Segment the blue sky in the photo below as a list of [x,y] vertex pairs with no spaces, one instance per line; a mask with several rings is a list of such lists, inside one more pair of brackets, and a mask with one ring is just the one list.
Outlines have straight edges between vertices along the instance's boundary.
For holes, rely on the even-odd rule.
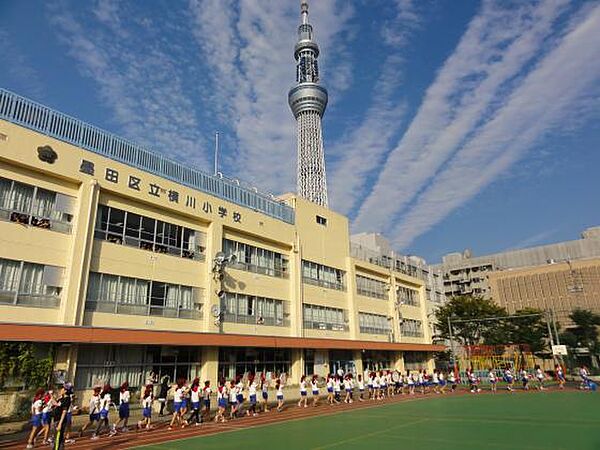
[[[444,253],[472,247],[474,255],[576,238],[581,230],[600,223],[600,3],[592,1],[545,1],[311,0],[310,17],[320,49],[321,80],[331,95],[323,123],[331,208],[350,216],[353,231],[379,231],[391,239],[395,249],[437,262]],[[0,0],[0,52],[4,63],[0,75],[0,85],[211,172],[215,129],[221,132],[223,172],[275,193],[295,190],[295,123],[287,105],[287,91],[294,83],[293,48],[299,16],[299,0],[149,0],[142,2],[61,0],[35,1]]]

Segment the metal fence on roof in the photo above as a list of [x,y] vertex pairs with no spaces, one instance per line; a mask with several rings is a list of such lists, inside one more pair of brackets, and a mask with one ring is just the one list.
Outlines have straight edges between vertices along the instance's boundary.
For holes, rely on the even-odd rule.
[[291,224],[294,223],[295,216],[293,208],[275,199],[270,195],[261,193],[254,189],[242,186],[238,181],[219,176],[214,176],[174,161],[139,145],[77,119],[4,89],[0,88],[0,118],[107,157],[225,200],[257,211]]

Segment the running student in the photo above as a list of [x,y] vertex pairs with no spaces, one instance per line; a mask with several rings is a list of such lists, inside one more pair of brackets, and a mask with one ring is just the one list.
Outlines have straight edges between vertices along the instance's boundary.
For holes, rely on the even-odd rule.
[[336,403],[340,403],[341,399],[341,380],[339,375],[335,375],[335,376],[333,384],[334,394],[334,398]]
[[454,371],[454,369],[452,369],[452,370],[448,375],[448,381],[450,384],[450,386],[451,392],[455,392],[457,385],[456,377]]
[[522,385],[524,390],[529,390],[529,377],[527,372],[525,368],[523,368],[520,373],[521,377]]
[[199,378],[196,377],[193,381],[190,387],[191,413],[187,421],[191,424],[192,422],[197,426],[201,424],[202,420],[200,415],[201,405],[201,396],[200,383]]
[[138,421],[138,429],[144,428],[147,430],[151,429],[151,420],[153,397],[153,385],[148,383],[145,388],[141,398],[142,412],[142,420]]
[[121,431],[128,431],[127,425],[130,414],[130,394],[128,381],[124,381],[120,387],[119,398],[119,420],[113,424],[112,431],[115,433],[121,423],[122,423]]
[[490,366],[489,370],[488,377],[490,385],[490,388],[493,393],[496,393],[497,381],[497,377],[495,371]]
[[90,399],[89,406],[89,418],[88,423],[85,424],[80,431],[80,437],[82,437],[87,428],[91,427],[94,423],[99,422],[100,418],[100,397],[101,387],[96,385],[93,389],[93,393]]
[[300,399],[298,403],[298,407],[301,407],[303,403],[305,409],[307,406],[307,389],[306,376],[302,374],[300,381]]
[[185,380],[181,379],[180,378],[175,386],[173,409],[174,408],[172,419],[168,427],[168,430],[172,430],[174,425],[177,424],[177,426],[185,427],[185,425],[182,414],[182,410],[184,393],[184,384]]
[[318,381],[318,377],[317,375],[313,375],[311,382],[311,387],[313,398],[313,407],[316,407],[318,403],[320,393],[319,390]]
[[353,383],[351,374],[348,374],[344,379],[345,398],[344,401],[346,403],[352,403],[353,401],[352,395],[353,387]]
[[230,420],[234,419],[237,415],[238,407],[238,397],[236,385],[235,380],[231,380],[230,382],[228,391],[229,395],[229,401],[230,411],[229,418]]
[[537,380],[538,386],[536,387],[540,390],[545,390],[544,385],[545,374],[539,365],[536,365],[535,370],[535,375]]
[[97,427],[94,433],[91,438],[92,440],[98,439],[101,431],[105,428],[109,429],[109,410],[111,405],[113,405],[111,397],[111,393],[112,389],[109,383],[104,385],[100,394],[100,416]]
[[433,372],[432,377],[433,389],[434,393],[438,394],[440,393],[439,388],[439,377],[437,369],[436,368]]
[[330,405],[333,405],[334,401],[334,384],[332,376],[328,373],[326,382],[327,394],[327,400]]
[[227,405],[227,400],[226,387],[223,381],[219,383],[217,390],[217,401],[218,409],[214,419],[215,422],[220,422],[218,421],[224,422],[226,421],[225,416],[225,412]]
[[210,421],[210,396],[212,392],[210,385],[210,381],[206,380],[204,383],[204,387],[202,390],[202,400],[203,398],[202,414],[206,421]]
[[362,375],[360,374],[358,374],[357,379],[357,383],[359,391],[359,401],[364,401],[364,395],[365,387]]
[[280,379],[277,379],[275,389],[276,387],[277,407],[277,411],[280,412],[283,410],[284,400],[283,389],[283,385]]
[[562,368],[558,363],[555,368],[555,371],[557,380],[559,387],[560,390],[564,389],[565,379],[564,372]]
[[264,374],[262,374],[261,377],[261,387],[262,397],[263,409],[264,413],[269,411],[268,404],[268,389],[269,383]]
[[50,445],[52,442],[49,437],[53,415],[53,410],[56,405],[56,402],[54,398],[53,391],[49,389],[45,394],[43,398],[42,417],[42,429],[40,433],[43,433],[43,441],[45,445]]
[[250,406],[246,413],[249,417],[250,415],[257,416],[256,406],[257,402],[257,388],[258,386],[255,379],[255,375],[250,375],[248,382],[248,394]]
[[509,391],[513,391],[513,387],[514,379],[511,369],[507,366],[504,372],[504,378],[507,384],[507,390]]
[[36,392],[31,405],[31,420],[32,428],[28,439],[27,448],[33,448],[36,435],[39,429],[40,430],[42,426],[42,415],[43,403],[44,389],[39,388]]

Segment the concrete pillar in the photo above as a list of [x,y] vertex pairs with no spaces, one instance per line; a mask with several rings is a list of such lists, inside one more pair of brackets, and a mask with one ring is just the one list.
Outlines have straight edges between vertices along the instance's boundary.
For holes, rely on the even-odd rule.
[[405,369],[404,362],[403,352],[397,351],[399,352],[393,352],[394,358],[393,356],[394,369],[395,369],[403,373]]
[[353,352],[353,356],[356,372],[356,374],[363,374],[364,370],[362,358],[362,351],[360,350],[354,350]]
[[291,355],[292,361],[291,372],[288,376],[288,384],[297,384],[300,382],[300,378],[303,374],[304,368],[304,362],[303,349],[291,349]]
[[96,179],[80,184],[78,199],[78,206],[75,217],[75,223],[72,233],[71,245],[68,265],[65,272],[64,287],[60,309],[61,324],[70,325],[82,325],[83,319],[91,254],[93,246],[93,239],[98,197],[98,184]]
[[355,295],[356,289],[356,273],[354,264],[352,258],[348,257],[346,267],[347,271],[346,276],[346,285],[347,291],[346,293],[348,309],[349,327],[350,335],[351,339],[358,339],[360,334],[358,315],[357,296]]
[[289,258],[290,303],[289,308],[290,330],[290,336],[303,337],[303,292],[304,294],[302,279],[302,258],[301,243],[298,235],[296,234],[292,249]]
[[217,386],[218,380],[218,365],[219,347],[202,347],[201,352],[201,363],[200,374],[199,376],[202,383],[207,380],[211,380],[211,385],[213,389]]

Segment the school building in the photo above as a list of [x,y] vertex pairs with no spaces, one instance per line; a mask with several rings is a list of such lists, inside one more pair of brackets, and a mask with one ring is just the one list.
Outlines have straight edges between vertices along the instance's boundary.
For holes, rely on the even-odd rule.
[[25,341],[56,346],[56,368],[81,391],[106,380],[114,386],[127,378],[132,386],[140,386],[151,371],[174,380],[179,377],[215,380],[249,371],[286,372],[294,383],[303,374],[326,374],[339,368],[361,372],[366,368],[431,369],[433,352],[445,349],[432,343],[422,279],[351,256],[348,218],[289,193],[276,198],[224,177],[210,175],[0,88],[0,340]]

